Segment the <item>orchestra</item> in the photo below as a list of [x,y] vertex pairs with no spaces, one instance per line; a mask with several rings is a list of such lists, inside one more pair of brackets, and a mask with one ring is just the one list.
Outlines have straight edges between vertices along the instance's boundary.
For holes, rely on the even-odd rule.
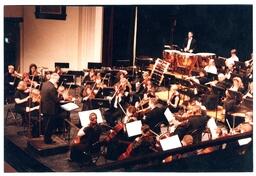
[[[217,111],[218,107],[222,107],[222,114],[225,122],[233,112],[238,112],[244,99],[253,98],[253,85],[251,75],[248,74],[245,81],[243,76],[239,76],[239,70],[235,69],[235,65],[238,60],[235,49],[231,49],[231,57],[225,61],[225,65],[218,67],[216,58],[211,54],[195,54],[188,57],[183,57],[182,52],[185,51],[191,53],[195,53],[195,39],[193,39],[193,33],[190,32],[183,51],[175,52],[170,52],[172,59],[168,59],[165,52],[163,60],[172,62],[168,72],[159,69],[158,74],[173,76],[172,82],[167,87],[168,95],[163,99],[159,98],[158,94],[165,86],[163,82],[160,86],[154,83],[151,78],[150,72],[153,68],[144,68],[142,76],[134,78],[130,78],[126,70],[120,70],[117,72],[112,72],[115,79],[107,84],[105,78],[110,74],[104,70],[96,70],[92,69],[85,71],[85,76],[81,79],[82,84],[74,89],[79,89],[80,95],[75,94],[71,85],[68,86],[59,81],[60,77],[66,74],[59,67],[52,71],[47,70],[44,74],[38,73],[36,64],[30,64],[28,73],[19,73],[15,70],[13,65],[8,65],[8,73],[5,74],[5,98],[11,97],[10,90],[16,90],[13,94],[16,112],[20,114],[24,125],[31,125],[31,136],[35,138],[43,134],[45,143],[50,144],[54,143],[52,137],[54,130],[63,133],[65,130],[62,125],[65,119],[70,119],[70,112],[63,110],[60,106],[69,102],[74,102],[78,95],[80,111],[88,111],[96,109],[93,100],[98,99],[107,100],[109,107],[100,107],[104,121],[103,123],[110,128],[102,132],[102,125],[97,123],[97,116],[94,112],[89,115],[90,124],[86,127],[82,127],[74,139],[72,144],[70,157],[72,161],[78,162],[82,162],[90,160],[90,154],[95,148],[94,143],[106,146],[107,150],[106,157],[111,160],[123,160],[130,157],[143,155],[149,153],[162,151],[159,141],[164,138],[159,138],[163,126],[168,126],[168,132],[163,135],[167,138],[177,134],[182,143],[182,146],[197,144],[202,141],[202,134],[207,128],[207,122],[213,119],[207,115],[207,111]],[[229,129],[229,125],[225,124],[229,133],[241,133],[252,130],[252,119],[248,113],[244,122]],[[142,125],[140,135],[128,137],[127,134],[126,124],[137,121],[141,121]],[[196,153],[192,153],[184,155],[169,156],[162,161],[166,163],[178,158],[186,157]],[[211,136],[215,139],[223,136],[222,132],[220,128],[216,128]],[[174,120],[168,122],[165,113],[168,108],[174,117]],[[217,148],[207,148],[197,153],[198,154],[213,152]],[[191,58],[197,61],[194,68],[190,67],[187,64]],[[113,90],[110,96],[103,96],[104,90]],[[252,63],[251,60],[246,61],[246,69],[250,68]],[[213,93],[216,88],[223,90],[223,94],[219,93]],[[190,70],[187,72],[179,72],[179,67]],[[100,135],[104,135],[104,140],[100,139]],[[207,62],[201,59],[207,57]],[[75,124],[80,128],[81,123]],[[43,118],[43,123],[41,123],[41,115]]]

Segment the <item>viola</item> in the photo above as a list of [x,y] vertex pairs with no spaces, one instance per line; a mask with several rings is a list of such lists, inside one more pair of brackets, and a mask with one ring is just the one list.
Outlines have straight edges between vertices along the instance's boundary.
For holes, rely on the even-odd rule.
[[110,132],[106,137],[104,140],[104,141],[108,142],[112,140],[124,127],[124,124],[120,122],[111,130],[110,131]]

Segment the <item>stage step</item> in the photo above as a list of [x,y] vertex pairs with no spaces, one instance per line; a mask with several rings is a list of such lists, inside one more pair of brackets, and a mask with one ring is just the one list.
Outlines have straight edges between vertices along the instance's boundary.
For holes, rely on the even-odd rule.
[[27,146],[28,150],[36,153],[40,155],[41,156],[48,156],[63,153],[67,152],[69,149],[69,144],[57,136],[52,137],[55,143],[51,144],[46,144],[45,145],[44,140],[42,135],[41,137],[28,139]]

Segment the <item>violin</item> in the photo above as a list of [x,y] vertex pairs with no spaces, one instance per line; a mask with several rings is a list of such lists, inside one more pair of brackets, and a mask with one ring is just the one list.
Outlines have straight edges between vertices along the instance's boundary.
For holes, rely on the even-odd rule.
[[124,124],[120,122],[114,127],[114,128],[110,130],[109,134],[105,137],[104,141],[108,142],[112,140],[124,127]]

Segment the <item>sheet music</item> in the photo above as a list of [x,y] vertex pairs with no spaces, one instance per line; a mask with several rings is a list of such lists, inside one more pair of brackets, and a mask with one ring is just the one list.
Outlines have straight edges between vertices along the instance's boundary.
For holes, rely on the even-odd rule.
[[97,123],[103,123],[103,118],[100,110],[98,109],[95,109],[91,110],[78,112],[79,117],[81,124],[83,127],[87,127],[90,124],[89,115],[94,112],[97,116]]
[[76,109],[80,107],[74,103],[71,102],[63,105],[61,105],[61,108],[67,111],[71,111]]
[[176,148],[182,147],[180,140],[178,136],[179,135],[176,135],[160,140],[160,143],[163,150],[164,151]]
[[171,109],[167,108],[164,113],[165,116],[169,123],[170,122],[174,122],[172,121],[176,119],[175,118],[173,114],[170,110]]
[[126,123],[126,128],[128,136],[129,137],[135,136],[141,134],[141,130],[142,124],[141,120],[136,120],[138,121],[129,122],[131,123]]

